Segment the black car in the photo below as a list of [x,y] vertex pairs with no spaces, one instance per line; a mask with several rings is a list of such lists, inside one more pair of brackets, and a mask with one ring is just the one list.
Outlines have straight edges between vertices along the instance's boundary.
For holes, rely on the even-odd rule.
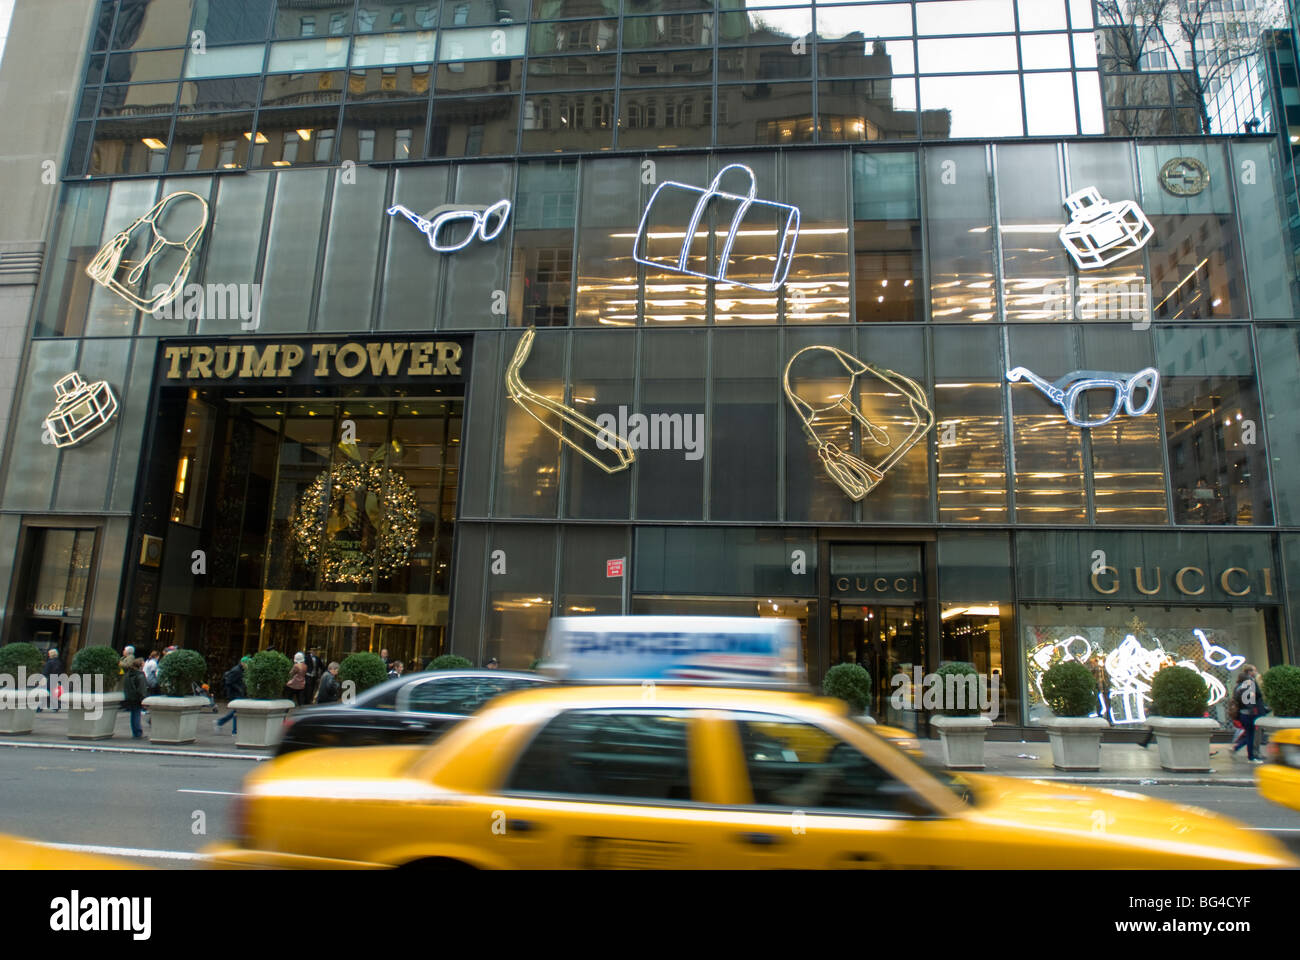
[[351,703],[311,707],[295,711],[286,722],[284,732],[275,752],[276,756],[304,749],[328,747],[352,747],[427,742],[501,693],[554,682],[537,674],[508,672],[497,670],[463,670],[414,673],[393,679],[365,691]]

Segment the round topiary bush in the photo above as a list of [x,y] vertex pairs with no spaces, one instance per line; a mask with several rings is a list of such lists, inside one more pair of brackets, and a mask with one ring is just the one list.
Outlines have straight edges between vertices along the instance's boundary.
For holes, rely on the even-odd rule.
[[1169,718],[1201,718],[1207,712],[1210,694],[1208,686],[1198,672],[1187,667],[1169,666],[1159,671],[1151,684],[1152,713]]
[[25,642],[16,642],[0,647],[0,674],[14,678],[16,686],[19,668],[25,668],[28,676],[39,674],[43,666],[44,660],[39,650],[35,645]]
[[1049,707],[1057,717],[1087,717],[1097,710],[1098,704],[1096,678],[1088,667],[1077,661],[1065,661],[1056,664],[1046,671],[1042,678],[1042,692]]
[[82,649],[75,654],[70,665],[69,673],[79,675],[90,675],[102,678],[103,690],[107,692],[116,689],[123,675],[120,666],[121,654],[108,646],[90,646]]
[[[974,716],[980,713],[978,702],[978,681],[979,675],[973,664],[966,662],[950,662],[939,667],[935,673],[943,682],[943,701],[945,705],[938,713],[947,716]],[[951,688],[961,687],[965,708],[957,708],[955,702],[950,702],[947,691]],[[975,687],[963,678],[973,676],[977,678]],[[948,677],[960,678],[950,684]]]
[[1300,717],[1300,667],[1289,665],[1279,665],[1268,670],[1261,679],[1262,690],[1267,707],[1278,717]]
[[[355,653],[347,657],[341,662],[338,677],[345,691],[349,689],[356,694],[387,680],[387,670],[381,657],[371,653]],[[349,682],[353,684],[351,688],[347,686]]]
[[867,713],[871,702],[871,679],[867,669],[855,663],[842,663],[830,668],[824,677],[822,691],[824,695],[840,699],[847,703],[854,713]]
[[292,669],[292,661],[279,651],[264,650],[255,654],[245,668],[245,687],[249,698],[255,699],[272,700],[285,698],[284,689]]
[[444,654],[433,659],[425,669],[426,671],[452,670],[471,669],[473,665],[471,661],[461,656],[452,654]]
[[178,649],[161,658],[159,670],[159,681],[164,695],[180,697],[193,695],[194,685],[203,682],[207,672],[207,665],[204,657],[194,650]]

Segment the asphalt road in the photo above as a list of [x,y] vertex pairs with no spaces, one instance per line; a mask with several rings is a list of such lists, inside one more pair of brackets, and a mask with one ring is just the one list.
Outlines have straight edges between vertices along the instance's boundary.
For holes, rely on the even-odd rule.
[[[114,853],[148,866],[175,868],[199,867],[195,856],[202,847],[227,836],[231,798],[239,791],[243,778],[258,765],[251,760],[0,747],[0,768],[4,781],[4,801],[0,806],[0,832],[47,842],[98,848],[92,852]],[[1108,788],[1148,795],[1216,812],[1272,834],[1300,855],[1300,813],[1267,802],[1251,786],[1135,785]]]

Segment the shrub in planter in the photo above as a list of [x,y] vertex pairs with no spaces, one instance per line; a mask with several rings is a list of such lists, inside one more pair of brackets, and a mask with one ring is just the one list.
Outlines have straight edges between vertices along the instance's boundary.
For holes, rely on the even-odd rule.
[[207,664],[203,656],[194,650],[178,649],[168,654],[161,659],[159,670],[159,681],[164,694],[168,696],[183,697],[193,695],[194,685],[202,683],[207,673]]
[[271,700],[284,699],[283,691],[292,670],[292,661],[283,654],[277,651],[264,650],[256,653],[245,669],[245,683],[248,699]]
[[838,698],[846,702],[854,713],[860,714],[868,712],[871,699],[871,679],[867,670],[856,663],[843,663],[830,668],[824,677],[822,691],[825,696]]
[[1171,666],[1159,671],[1152,682],[1151,693],[1153,712],[1158,716],[1170,718],[1202,718],[1207,711],[1210,693],[1207,685],[1198,672],[1187,667]]
[[1056,717],[1086,717],[1096,710],[1098,704],[1096,679],[1092,672],[1083,664],[1076,661],[1064,661],[1056,664],[1044,673],[1042,680],[1042,691],[1047,704]]
[[0,732],[7,734],[26,734],[32,732],[37,704],[28,698],[26,689],[19,689],[19,672],[25,668],[26,677],[23,683],[24,688],[33,675],[39,675],[44,662],[40,652],[32,643],[18,642],[0,647],[0,675],[9,678],[4,682],[8,688],[0,696],[0,707],[5,708],[0,715]]
[[70,665],[69,673],[79,675],[94,675],[102,678],[104,692],[115,690],[119,685],[122,675],[120,666],[121,654],[107,646],[90,646],[82,649],[75,654]]
[[39,674],[44,664],[44,659],[36,646],[26,642],[16,642],[0,647],[0,675],[6,675],[17,679],[19,667],[25,667],[29,677],[34,674]]
[[[944,708],[938,711],[940,715],[956,717],[978,716],[980,712],[978,705],[978,696],[971,697],[972,688],[968,680],[961,679],[956,682],[965,687],[966,693],[965,701],[967,705],[965,709],[958,709],[954,706]],[[944,690],[948,688],[948,676],[954,676],[960,678],[971,676],[979,677],[978,672],[972,664],[965,662],[952,662],[940,666],[936,672],[936,676],[942,678]]]
[[1261,685],[1266,704],[1275,717],[1300,718],[1300,666],[1280,665],[1272,668],[1263,675]]
[[461,656],[452,654],[445,654],[435,658],[426,666],[425,671],[454,670],[470,669],[474,666],[471,661]]
[[347,657],[341,662],[338,677],[341,684],[345,685],[349,682],[354,683],[353,692],[358,693],[385,681],[387,677],[387,670],[381,657],[371,653],[356,653]]

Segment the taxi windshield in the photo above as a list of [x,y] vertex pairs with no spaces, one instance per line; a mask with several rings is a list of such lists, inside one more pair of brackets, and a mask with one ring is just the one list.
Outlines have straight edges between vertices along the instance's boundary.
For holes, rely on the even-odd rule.
[[899,743],[888,737],[882,736],[876,724],[865,722],[861,717],[853,716],[852,721],[870,732],[890,748],[921,768],[928,774],[952,792],[964,804],[972,806],[976,805],[977,797],[969,783],[959,774],[953,773],[931,758],[911,753],[901,747]]

